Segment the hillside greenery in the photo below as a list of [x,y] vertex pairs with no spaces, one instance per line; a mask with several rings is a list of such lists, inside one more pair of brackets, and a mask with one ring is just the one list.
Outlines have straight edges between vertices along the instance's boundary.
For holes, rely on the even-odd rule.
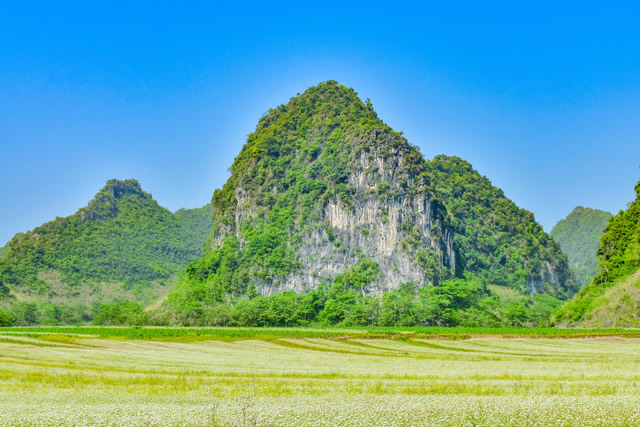
[[457,157],[440,155],[428,163],[433,192],[443,203],[452,217],[451,223],[455,230],[454,247],[456,254],[457,277],[461,277],[465,271],[484,277],[491,284],[514,288],[523,293],[530,292],[529,279],[538,279],[546,283],[549,266],[553,272],[567,286],[558,288],[547,286],[540,291],[565,299],[575,291],[575,286],[564,255],[560,248],[535,220],[531,212],[519,208],[505,196],[502,190],[492,185],[489,179],[481,175],[467,162]]
[[[598,271],[591,283],[580,291],[575,298],[567,302],[553,317],[552,324],[570,325],[595,324],[602,326],[640,326],[640,278],[637,273],[640,267],[640,181],[635,186],[636,198],[627,208],[610,219],[601,237],[598,253]],[[607,310],[602,309],[609,306]]]
[[569,264],[576,280],[581,287],[589,284],[597,272],[598,260],[598,250],[600,246],[600,238],[611,216],[609,212],[578,206],[564,219],[560,220],[553,228],[550,234],[568,256]]
[[178,211],[175,215],[161,206],[133,180],[110,180],[88,205],[69,217],[56,219],[25,233],[18,234],[8,244],[8,251],[0,260],[0,289],[5,295],[0,304],[13,313],[14,321],[19,324],[45,323],[49,324],[82,322],[92,318],[99,304],[111,300],[132,300],[142,304],[148,304],[167,292],[177,273],[183,270],[187,264],[202,255],[211,227],[211,205],[198,209]]
[[362,291],[379,273],[377,265],[369,259],[363,259],[359,264],[336,276],[332,282],[321,284],[318,288],[302,293],[287,291],[265,296],[258,295],[237,297],[227,296],[226,300],[210,302],[186,298],[179,293],[170,294],[173,309],[169,311],[144,312],[141,306],[129,303],[116,303],[102,306],[93,323],[99,325],[135,325],[152,324],[159,325],[174,324],[190,326],[230,326],[259,327],[276,326],[280,327],[301,326],[327,327],[332,326],[352,327],[361,326],[453,326],[476,327],[535,326],[545,323],[549,315],[562,303],[551,295],[537,294],[532,297],[512,293],[508,294],[492,291],[485,280],[468,272],[465,278],[444,280],[439,286],[419,286],[409,282],[397,290],[378,295],[367,294]]

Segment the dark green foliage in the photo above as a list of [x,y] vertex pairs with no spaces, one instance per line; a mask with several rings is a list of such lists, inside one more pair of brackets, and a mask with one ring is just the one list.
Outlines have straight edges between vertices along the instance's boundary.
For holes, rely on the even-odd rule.
[[597,253],[600,246],[600,238],[611,216],[609,212],[577,206],[565,219],[559,221],[551,231],[551,235],[560,245],[564,253],[568,256],[569,264],[577,281],[581,287],[590,283],[597,271],[598,258]]
[[11,326],[15,324],[15,318],[13,314],[8,310],[4,309],[0,309],[0,327],[4,327]]
[[23,325],[58,325],[85,324],[93,320],[94,324],[103,326],[120,325],[133,325],[150,324],[149,317],[139,304],[131,301],[122,301],[108,304],[96,304],[92,307],[87,307],[80,304],[68,305],[61,305],[44,302],[30,303],[22,302],[14,304],[10,309],[0,309],[0,326]]
[[564,302],[546,294],[535,294],[530,306],[532,314],[531,323],[533,325],[543,326],[547,324],[552,314],[562,306]]
[[109,304],[102,304],[98,306],[93,322],[95,325],[104,326],[119,326],[140,325],[145,323],[147,319],[147,316],[142,307],[137,303],[129,301],[123,301]]
[[602,236],[598,253],[600,261],[599,265],[600,269],[593,282],[599,284],[611,283],[636,271],[640,265],[640,180],[635,188],[637,195],[635,200],[631,203],[626,211],[621,211],[610,220]]
[[554,316],[552,323],[572,323],[580,321],[588,313],[592,312],[598,308],[598,304],[604,302],[598,299],[606,290],[635,272],[640,268],[640,180],[635,188],[637,194],[636,198],[628,207],[627,211],[621,211],[610,219],[601,237],[598,253],[598,272],[589,285],[585,287],[571,300],[560,309]]
[[[80,303],[64,304],[54,304],[46,301],[30,302],[17,302],[13,301],[8,308],[0,309],[0,311],[6,314],[5,318],[10,320],[10,325],[58,325],[81,324],[89,322],[93,317],[95,313],[95,307],[93,308]],[[0,327],[2,324],[2,320],[0,320]],[[0,313],[0,317],[4,316]]]
[[515,326],[523,326],[526,321],[530,318],[532,314],[530,309],[526,305],[523,301],[514,301],[507,304],[502,308],[501,312],[505,319],[511,324]]
[[10,289],[5,286],[1,283],[0,284],[0,301],[1,299],[5,299],[9,296],[10,292]]
[[318,309],[322,307],[317,316],[320,323],[327,325],[342,324],[350,326],[355,325],[372,325],[374,320],[375,298],[368,296],[364,293],[365,287],[374,280],[380,273],[378,265],[370,259],[362,259],[357,265],[336,276],[331,286],[321,285],[315,292],[311,293],[311,303]]
[[15,325],[33,325],[38,324],[41,318],[39,311],[38,305],[34,303],[28,303],[22,302],[17,304],[13,307],[12,314],[14,321]]
[[452,225],[455,229],[454,246],[456,253],[456,270],[467,271],[483,277],[493,284],[515,288],[523,292],[527,292],[527,279],[540,279],[545,282],[551,274],[547,268],[547,264],[559,280],[561,287],[549,287],[544,291],[563,298],[574,293],[575,288],[565,257],[559,247],[535,220],[531,212],[519,208],[486,178],[482,176],[467,162],[459,158],[441,155],[435,157],[429,164],[432,187],[435,194],[442,201],[453,218]]
[[484,279],[468,273],[464,279],[453,279],[444,281],[438,286],[420,287],[409,282],[397,290],[385,293],[380,296],[367,294],[362,291],[380,272],[375,262],[364,258],[355,266],[336,276],[333,282],[320,285],[317,289],[302,293],[290,291],[264,296],[229,298],[220,302],[203,303],[195,299],[187,300],[180,298],[175,301],[172,323],[193,326],[346,326],[475,326],[494,327],[507,325],[520,326],[534,326],[545,320],[550,312],[559,306],[560,301],[549,295],[539,294],[532,297],[524,296],[503,306],[498,297],[490,292]]
[[39,309],[39,317],[35,323],[50,325],[72,324],[81,323],[87,320],[86,312],[84,307],[75,305],[70,306],[47,303],[41,303]]

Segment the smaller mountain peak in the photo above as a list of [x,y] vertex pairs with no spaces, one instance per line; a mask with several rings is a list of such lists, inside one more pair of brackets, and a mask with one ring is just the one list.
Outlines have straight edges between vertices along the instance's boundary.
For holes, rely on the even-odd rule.
[[115,198],[118,199],[130,194],[137,194],[141,196],[145,196],[146,194],[142,189],[138,181],[134,179],[119,180],[117,179],[109,179],[106,184],[101,191],[109,194]]
[[126,196],[133,195],[142,198],[151,198],[151,195],[143,191],[138,181],[134,179],[119,180],[117,179],[110,179],[106,184],[94,197],[85,208],[80,209],[80,213],[83,223],[89,221],[97,220],[101,221],[106,219],[115,217],[119,211],[118,202]]
[[571,213],[565,219],[578,216],[595,216],[600,215],[611,216],[611,213],[609,212],[579,205],[573,209]]

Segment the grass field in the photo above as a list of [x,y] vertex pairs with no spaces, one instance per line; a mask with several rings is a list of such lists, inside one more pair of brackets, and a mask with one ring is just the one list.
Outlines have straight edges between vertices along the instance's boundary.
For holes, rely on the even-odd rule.
[[347,330],[275,329],[67,328],[9,328],[0,330],[0,424],[5,425],[408,425],[620,425],[640,425],[640,339],[637,331],[591,331],[559,330],[381,329]]

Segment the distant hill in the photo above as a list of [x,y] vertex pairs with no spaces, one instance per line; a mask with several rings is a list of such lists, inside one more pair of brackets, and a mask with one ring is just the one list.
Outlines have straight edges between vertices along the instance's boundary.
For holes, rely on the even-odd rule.
[[[236,300],[260,308],[236,322],[243,324],[297,324],[316,321],[347,324],[447,324],[500,322],[501,303],[489,290],[488,285],[507,290],[511,317],[525,318],[538,307],[531,302],[535,296],[544,295],[544,306],[553,305],[554,298],[565,299],[576,291],[565,254],[528,211],[519,208],[467,162],[457,157],[439,156],[428,162],[417,148],[379,119],[370,102],[363,102],[355,91],[330,80],[312,88],[264,114],[231,166],[231,176],[222,188],[215,191],[212,200],[214,219],[212,237],[206,255],[188,267],[184,278],[169,298],[179,322],[187,324],[211,324],[227,318],[228,308],[220,306]],[[408,319],[392,312],[401,299],[407,313],[420,305]],[[389,314],[377,314],[381,298],[389,303]],[[292,315],[297,309],[305,312],[299,318]],[[272,302],[283,306],[266,308]],[[248,305],[237,305],[248,313]]]
[[578,283],[581,287],[590,283],[597,271],[598,258],[597,253],[600,246],[600,239],[603,231],[612,215],[609,212],[578,206],[564,219],[560,220],[553,228],[550,233],[554,240],[560,244],[563,252],[567,254],[570,266]]
[[601,238],[598,254],[598,272],[591,283],[582,289],[573,299],[569,301],[553,316],[552,324],[563,326],[592,327],[640,327],[640,181],[635,187],[637,195],[626,211],[621,211],[609,221]]
[[174,214],[161,206],[134,180],[113,180],[109,181],[86,206],[69,217],[57,218],[26,233],[19,233],[7,244],[7,252],[0,260],[0,286],[5,289],[5,306],[21,303],[51,304],[55,307],[73,307],[86,314],[93,304],[128,299],[145,305],[165,294],[179,272],[191,261],[201,256],[211,229],[211,205],[199,209],[181,210]]

